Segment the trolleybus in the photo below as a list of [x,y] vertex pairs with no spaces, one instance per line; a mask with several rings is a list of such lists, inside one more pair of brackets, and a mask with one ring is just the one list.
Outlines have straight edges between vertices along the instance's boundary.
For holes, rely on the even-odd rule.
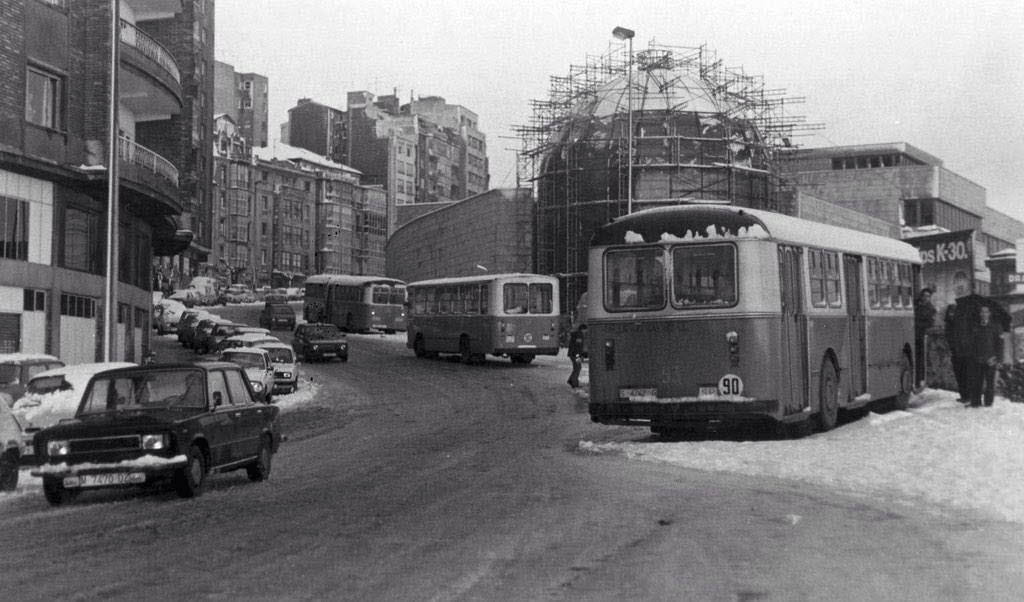
[[389,332],[406,329],[406,295],[405,282],[396,279],[378,276],[336,275],[321,274],[308,277],[305,286],[303,317],[307,322],[327,322],[351,332],[361,332],[373,329]]
[[901,241],[769,212],[734,207],[705,205],[657,208],[626,215],[596,231],[589,254],[589,302],[587,317],[590,358],[590,416],[597,423],[648,426],[656,433],[669,433],[699,424],[751,420],[773,424],[803,423],[826,431],[835,425],[839,409],[860,407],[878,399],[892,399],[897,407],[906,407],[913,385],[913,296],[920,263],[917,249]]
[[475,363],[490,355],[509,357],[513,363],[528,364],[538,355],[556,355],[559,349],[558,332],[560,318],[558,281],[555,277],[533,274],[512,273],[427,280],[409,284],[410,318],[406,342],[418,357],[434,357],[442,353],[459,354],[464,363]]

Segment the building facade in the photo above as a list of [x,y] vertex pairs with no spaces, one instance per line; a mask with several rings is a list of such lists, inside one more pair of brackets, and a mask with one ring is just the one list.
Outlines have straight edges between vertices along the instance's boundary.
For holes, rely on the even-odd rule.
[[240,135],[253,146],[264,147],[269,144],[268,108],[269,102],[269,81],[267,77],[256,73],[237,73],[231,64],[215,61],[215,90],[213,111],[215,115],[225,114],[231,117]]
[[211,223],[213,228],[213,239],[209,261],[224,282],[253,284],[256,280],[254,258],[260,254],[254,243],[259,229],[258,213],[254,205],[254,186],[251,148],[229,115],[219,115],[216,120],[214,137],[213,202]]
[[362,184],[382,186],[394,211],[389,212],[388,222],[390,231],[420,212],[406,211],[404,207],[423,204],[442,205],[485,192],[489,184],[486,135],[479,130],[477,115],[463,106],[448,104],[439,96],[422,97],[402,105],[396,95],[375,96],[367,91],[348,92],[345,111],[303,99],[289,111],[289,123],[281,129],[287,130],[290,144],[321,154],[336,162],[350,166],[362,172]]
[[[102,341],[111,333],[110,359],[141,360],[149,345],[153,257],[188,252],[192,234],[181,229],[178,220],[191,196],[182,192],[192,144],[181,135],[196,90],[194,64],[183,64],[173,49],[193,39],[193,31],[212,24],[212,2],[183,3],[178,0],[122,0],[117,7],[117,70],[111,69],[112,4],[104,0],[62,1],[0,0],[4,23],[0,35],[0,143],[0,352],[47,352],[69,363],[98,361],[107,355]],[[116,106],[117,233],[107,237],[111,105]],[[117,248],[117,274],[115,327],[105,323],[107,248]],[[119,97],[110,98],[112,73],[117,75]],[[209,8],[209,22],[201,14]]]

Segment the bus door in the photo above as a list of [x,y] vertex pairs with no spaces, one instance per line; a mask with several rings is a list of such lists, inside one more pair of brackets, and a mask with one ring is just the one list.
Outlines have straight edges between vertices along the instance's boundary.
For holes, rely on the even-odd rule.
[[844,255],[844,277],[847,303],[848,321],[850,392],[851,396],[857,396],[866,392],[866,336],[862,289],[862,271],[863,259],[859,256]]
[[779,244],[778,250],[780,281],[780,296],[782,304],[781,353],[783,382],[778,387],[785,409],[784,414],[789,415],[801,412],[806,405],[806,334],[803,301],[801,261],[802,248]]

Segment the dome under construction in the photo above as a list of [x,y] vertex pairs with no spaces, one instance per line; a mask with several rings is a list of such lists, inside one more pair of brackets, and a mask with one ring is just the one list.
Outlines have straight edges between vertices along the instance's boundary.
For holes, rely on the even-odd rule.
[[726,68],[705,49],[652,46],[632,56],[624,51],[590,59],[587,65],[573,67],[568,77],[551,77],[551,100],[534,102],[533,125],[517,128],[523,140],[524,176],[534,181],[537,198],[536,271],[563,278],[563,296],[569,309],[586,287],[587,245],[596,228],[625,213],[657,206],[687,203],[716,203],[779,210],[775,182],[769,171],[774,147],[787,142],[795,126],[783,119],[781,91],[766,91],[760,79]]

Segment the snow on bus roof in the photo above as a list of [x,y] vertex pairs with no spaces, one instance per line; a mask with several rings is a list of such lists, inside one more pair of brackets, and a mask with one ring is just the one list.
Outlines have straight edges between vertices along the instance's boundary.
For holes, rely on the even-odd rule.
[[774,212],[729,206],[697,206],[691,205],[654,208],[640,211],[617,219],[599,229],[591,241],[592,246],[700,240],[768,239],[857,254],[882,256],[920,264],[919,250],[905,242],[892,238],[793,217]]
[[408,283],[408,287],[454,284],[481,282],[486,282],[498,279],[512,279],[521,278],[558,280],[553,276],[542,275],[530,273],[496,273],[490,274],[467,276],[439,278]]
[[316,284],[327,283],[348,285],[359,284],[376,283],[396,285],[405,285],[404,281],[390,277],[382,276],[357,275],[337,274],[319,274],[311,276],[306,279],[305,284]]

